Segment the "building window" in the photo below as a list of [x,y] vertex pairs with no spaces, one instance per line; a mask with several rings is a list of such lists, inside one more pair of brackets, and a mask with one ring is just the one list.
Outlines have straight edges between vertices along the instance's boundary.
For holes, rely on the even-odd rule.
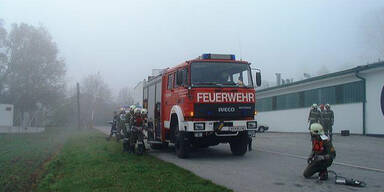
[[363,100],[364,89],[363,88],[364,85],[362,81],[358,81],[360,82],[355,82],[343,85],[343,103],[349,103],[362,102]]
[[364,100],[364,85],[363,81],[359,81],[340,85],[321,88],[309,90],[293,93],[269,97],[267,98],[257,99],[256,109],[259,111],[263,111],[280,110],[297,108],[308,107],[315,103],[318,104],[343,104],[361,102]]
[[281,96],[277,96],[276,99],[276,110],[280,110],[288,108],[287,107],[287,99],[286,95],[279,95]]
[[339,85],[335,87],[335,94],[336,94],[335,96],[336,100],[336,104],[342,104],[343,102],[343,85]]
[[318,103],[329,104],[335,104],[336,102],[336,88],[334,87],[327,87],[325,88],[321,88],[320,91],[320,102]]
[[314,90],[309,90],[304,92],[304,107],[308,107],[315,103],[319,103],[319,89],[312,89]]

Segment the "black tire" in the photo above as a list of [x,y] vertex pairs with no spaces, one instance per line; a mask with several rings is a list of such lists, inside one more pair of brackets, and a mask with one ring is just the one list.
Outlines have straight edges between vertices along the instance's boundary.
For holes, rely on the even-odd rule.
[[178,126],[175,132],[176,139],[175,144],[175,149],[176,155],[180,158],[187,158],[189,154],[190,150],[190,147],[189,142],[186,137],[185,133],[181,132],[178,131]]
[[239,135],[230,142],[230,148],[233,155],[238,156],[243,156],[247,151],[249,141],[248,135],[245,133],[238,133],[241,135]]
[[150,148],[155,150],[159,150],[163,148],[163,144],[159,144],[155,143],[154,144],[150,144]]

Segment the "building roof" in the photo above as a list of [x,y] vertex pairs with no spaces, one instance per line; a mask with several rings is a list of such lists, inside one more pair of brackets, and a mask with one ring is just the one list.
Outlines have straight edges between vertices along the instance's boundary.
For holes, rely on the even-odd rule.
[[384,67],[384,62],[379,62],[375,63],[364,65],[359,66],[349,69],[332,73],[324,74],[326,75],[317,76],[298,81],[291,83],[281,85],[272,87],[270,87],[263,89],[257,90],[257,93],[268,91],[281,88],[287,87],[300,84],[324,79],[329,78],[340,76],[348,74],[355,73],[366,70],[380,67]]

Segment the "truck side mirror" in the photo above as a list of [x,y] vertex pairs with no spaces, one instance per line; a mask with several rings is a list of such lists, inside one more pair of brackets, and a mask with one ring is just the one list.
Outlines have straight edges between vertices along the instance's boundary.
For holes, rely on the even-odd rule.
[[256,73],[256,84],[257,86],[261,86],[261,73],[262,72],[258,71]]

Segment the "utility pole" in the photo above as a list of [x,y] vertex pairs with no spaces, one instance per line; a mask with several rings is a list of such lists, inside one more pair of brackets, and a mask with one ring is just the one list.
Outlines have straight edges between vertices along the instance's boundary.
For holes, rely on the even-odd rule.
[[78,129],[80,129],[80,89],[78,81],[76,85],[77,89],[77,117]]

